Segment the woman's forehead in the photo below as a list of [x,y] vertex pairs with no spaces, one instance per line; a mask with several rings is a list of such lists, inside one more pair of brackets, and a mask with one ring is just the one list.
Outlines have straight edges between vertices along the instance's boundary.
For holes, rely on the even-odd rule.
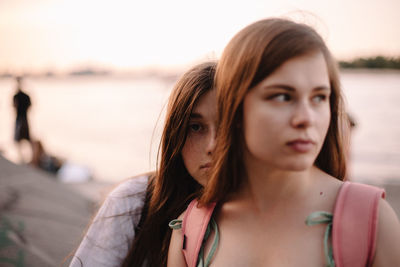
[[215,116],[216,110],[216,94],[215,90],[210,90],[201,96],[198,100],[192,112],[191,116],[192,118],[199,117],[211,116]]

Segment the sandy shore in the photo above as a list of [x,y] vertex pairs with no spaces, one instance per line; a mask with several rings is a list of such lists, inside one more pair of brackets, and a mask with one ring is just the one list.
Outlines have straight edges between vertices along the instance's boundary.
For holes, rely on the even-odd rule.
[[49,175],[30,166],[16,165],[6,160],[0,156],[0,264],[7,262],[12,266],[67,266],[70,260],[68,256],[78,245],[83,235],[84,230],[97,206],[93,201],[83,194],[56,181],[54,177]]
[[[55,177],[29,166],[19,165],[14,164],[0,156],[0,265],[3,266],[1,261],[5,259],[15,264],[21,261],[29,262],[29,266],[68,266],[69,260],[68,256],[78,245],[92,216],[108,193],[116,185],[109,183],[94,181],[82,183],[74,183],[66,184],[58,182]],[[386,190],[387,198],[399,217],[400,213],[400,183],[387,183],[378,185]]]

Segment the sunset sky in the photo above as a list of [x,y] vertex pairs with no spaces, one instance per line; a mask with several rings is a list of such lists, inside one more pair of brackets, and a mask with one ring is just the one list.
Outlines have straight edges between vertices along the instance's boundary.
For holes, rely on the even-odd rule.
[[359,56],[368,56],[380,54],[387,56],[400,56],[400,21],[399,16],[400,0],[300,0],[296,1],[286,0],[248,0],[244,1],[228,0],[141,0],[112,0],[0,0],[0,71],[64,71],[75,67],[94,66],[109,68],[126,69],[145,67],[174,67],[186,65],[207,58],[217,58],[231,37],[243,27],[259,19],[272,16],[287,16],[314,26],[326,40],[334,55],[339,59],[349,59]]

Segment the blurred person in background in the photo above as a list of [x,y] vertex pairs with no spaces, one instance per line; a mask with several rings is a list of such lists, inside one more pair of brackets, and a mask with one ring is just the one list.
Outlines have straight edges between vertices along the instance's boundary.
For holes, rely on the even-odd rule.
[[24,158],[21,145],[23,140],[25,140],[31,143],[31,139],[30,135],[28,119],[28,111],[31,106],[31,100],[29,96],[22,89],[22,77],[17,75],[16,80],[17,84],[16,93],[13,97],[13,105],[15,109],[16,113],[15,129],[14,134],[14,139],[16,143],[21,163],[28,162]]
[[57,173],[62,166],[63,164],[63,160],[62,160],[58,157],[51,155],[45,150],[44,146],[41,141],[37,140],[33,140],[31,141],[32,151],[32,158],[30,162],[30,164],[38,168],[51,173],[53,174],[57,174]]

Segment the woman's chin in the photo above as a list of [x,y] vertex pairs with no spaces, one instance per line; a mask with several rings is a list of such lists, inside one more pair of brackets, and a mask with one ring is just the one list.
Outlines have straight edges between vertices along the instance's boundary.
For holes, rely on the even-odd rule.
[[284,164],[283,169],[287,170],[288,171],[305,171],[309,169],[311,169],[314,164],[314,161],[310,160],[294,160],[296,161],[288,162],[286,163],[288,164]]

